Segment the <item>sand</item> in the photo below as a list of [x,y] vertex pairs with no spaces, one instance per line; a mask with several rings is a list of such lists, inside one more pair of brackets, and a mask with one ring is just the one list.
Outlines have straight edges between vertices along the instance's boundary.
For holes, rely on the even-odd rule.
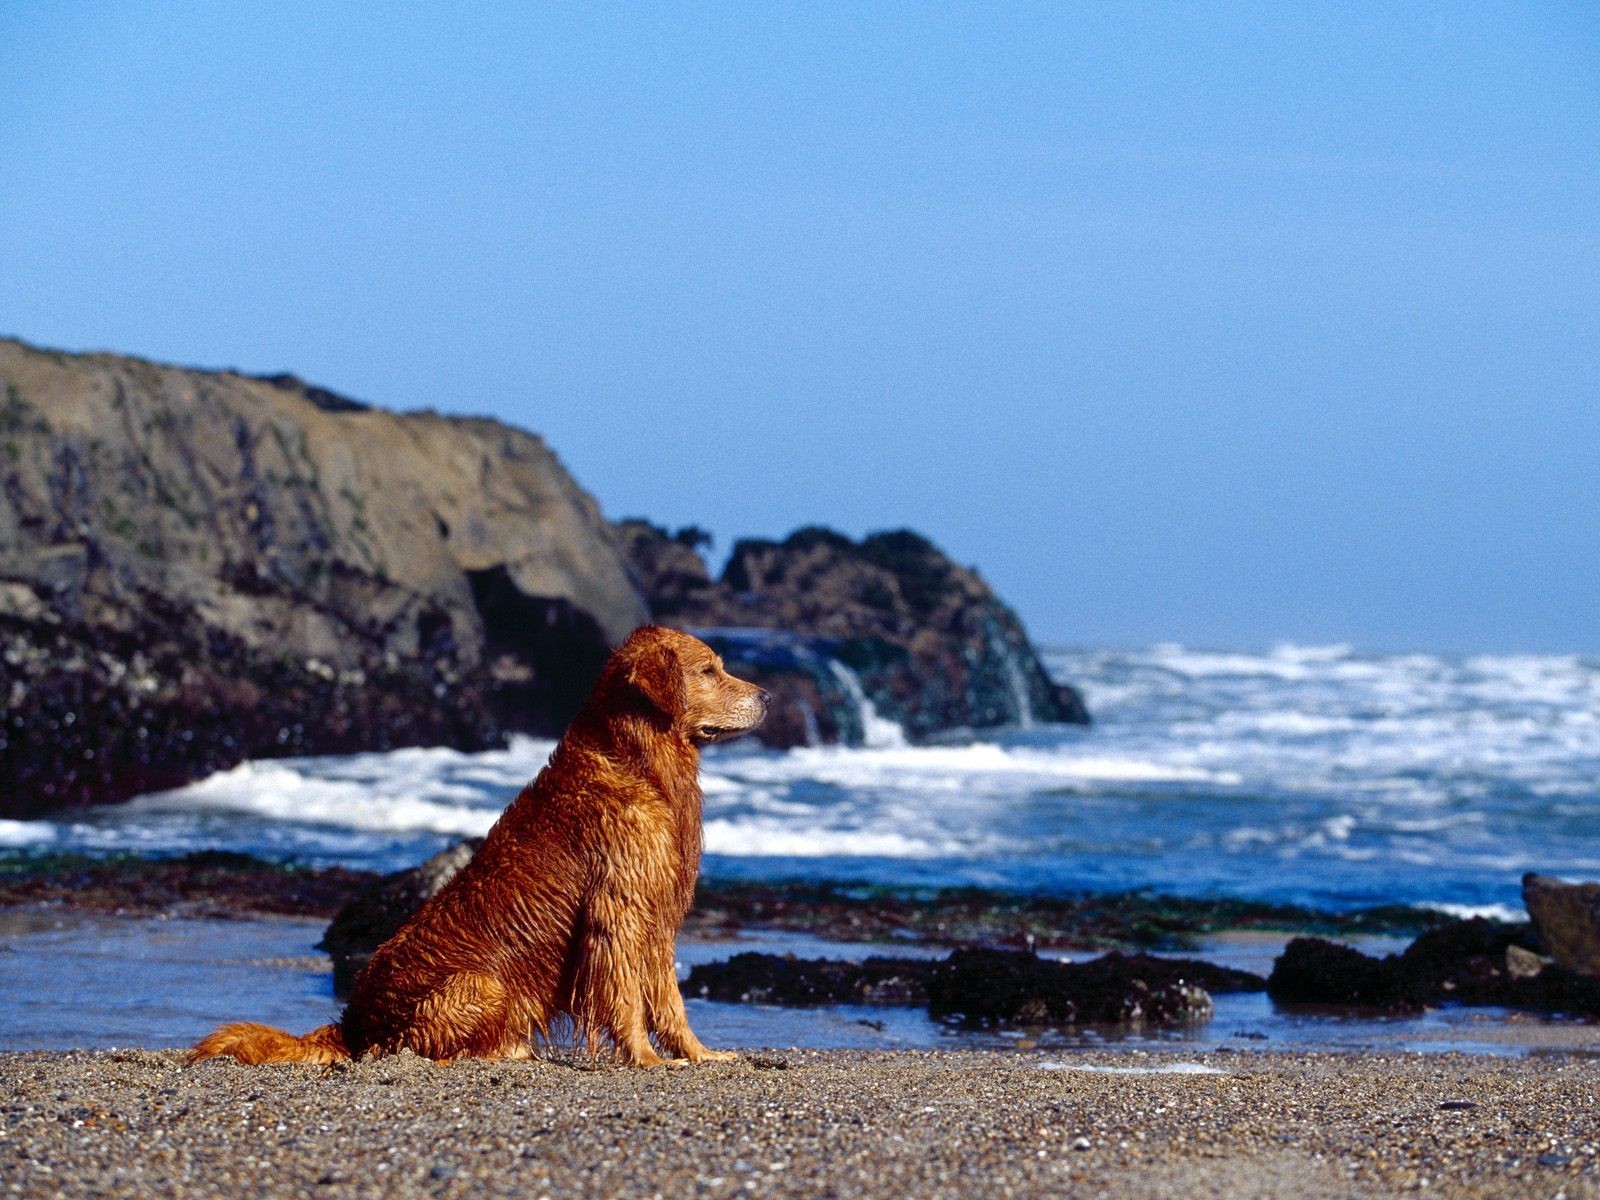
[[316,1197],[492,1196],[671,1197],[706,1196],[969,1197],[973,1196],[1316,1197],[1384,1196],[1413,1190],[1453,1197],[1597,1197],[1600,1191],[1600,1062],[1576,1054],[1528,1057],[1220,1052],[1205,1055],[957,1052],[766,1051],[729,1064],[639,1073],[568,1055],[531,1063],[437,1065],[408,1056],[339,1066],[247,1068],[221,1061],[187,1068],[171,1050],[0,1054],[0,1083],[8,1097],[0,1146],[0,1194],[33,1196]]

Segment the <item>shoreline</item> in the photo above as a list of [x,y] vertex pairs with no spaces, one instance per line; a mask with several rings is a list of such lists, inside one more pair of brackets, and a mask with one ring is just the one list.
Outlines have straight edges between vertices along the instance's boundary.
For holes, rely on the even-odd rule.
[[[965,887],[901,888],[857,882],[782,881],[762,883],[702,877],[682,933],[696,937],[732,936],[743,930],[788,931],[836,941],[920,944],[954,949],[971,946],[1034,947],[1042,950],[1193,949],[1200,938],[1218,933],[1259,931],[1329,936],[1414,935],[1455,919],[1442,911],[1394,904],[1341,913],[1273,902],[1225,897],[1185,897],[1146,892],[1031,894]],[[179,856],[95,855],[0,851],[0,910],[36,906],[107,915],[206,918],[304,916],[328,919],[383,876],[371,871],[279,863],[230,851],[201,851]]]
[[[749,930],[706,938],[687,936],[677,942],[679,969],[693,1025],[709,1044],[867,1050],[968,1050],[1003,1053],[1032,1048],[1064,1053],[1215,1052],[1238,1049],[1271,1053],[1405,1051],[1495,1057],[1600,1051],[1600,1023],[1507,1009],[1445,1005],[1403,1015],[1344,1009],[1283,1008],[1262,992],[1216,993],[1210,1019],[1178,1025],[1075,1023],[984,1027],[938,1020],[923,1006],[846,1000],[801,1006],[702,997],[686,982],[697,967],[750,952],[805,959],[857,962],[892,950],[896,957],[935,960],[941,952],[928,946],[834,941],[799,932]],[[254,1020],[299,1032],[338,1016],[331,960],[315,947],[324,924],[304,916],[229,917],[113,916],[45,907],[0,909],[0,992],[13,1000],[0,1015],[0,1051],[183,1047],[227,1020]],[[1264,973],[1289,935],[1251,932],[1209,935],[1198,950],[1207,961]],[[1397,938],[1361,938],[1356,945],[1371,954],[1396,949]],[[1087,951],[1058,955],[1074,962],[1097,957]]]
[[[1060,1023],[949,1023],[929,1013],[927,1000],[854,995],[853,990],[819,1001],[782,992],[785,962],[827,959],[844,965],[879,956],[933,960],[965,945],[1035,948],[1046,958],[1082,963],[1112,950],[1185,959],[1265,978],[1291,938],[1308,932],[1333,936],[1378,959],[1405,950],[1412,930],[1451,920],[1432,911],[1388,909],[1343,915],[1231,900],[1199,901],[1149,895],[1030,897],[963,889],[904,891],[845,884],[728,884],[705,882],[679,940],[679,975],[710,1041],[866,1050],[900,1048],[1109,1050],[1121,1054],[1179,1046],[1209,1050],[1237,1047],[1274,1052],[1407,1050],[1497,1056],[1600,1049],[1600,1024],[1508,1000],[1434,1003],[1406,1011],[1277,1004],[1256,987],[1213,987],[1204,1020],[1105,1025],[1092,1016]],[[226,1020],[252,1019],[299,1031],[336,1016],[335,969],[319,944],[330,915],[380,877],[341,868],[308,870],[221,851],[176,858],[0,857],[0,989],[17,998],[0,1023],[0,1049],[184,1045]],[[772,975],[753,978],[750,995],[707,984],[697,969],[735,958],[768,958]]]
[[1595,1197],[1600,1150],[1591,1121],[1600,1091],[1591,1061],[1568,1054],[1505,1060],[1453,1055],[1208,1052],[1094,1053],[747,1051],[739,1061],[681,1070],[631,1071],[568,1053],[533,1062],[436,1064],[406,1055],[327,1067],[248,1068],[220,1060],[188,1068],[177,1051],[0,1053],[0,1084],[11,1097],[0,1152],[8,1185],[20,1194],[138,1194],[179,1198],[311,1193],[332,1198],[377,1196],[904,1196],[1039,1195],[1301,1197],[1385,1196],[1418,1189],[1454,1197]]

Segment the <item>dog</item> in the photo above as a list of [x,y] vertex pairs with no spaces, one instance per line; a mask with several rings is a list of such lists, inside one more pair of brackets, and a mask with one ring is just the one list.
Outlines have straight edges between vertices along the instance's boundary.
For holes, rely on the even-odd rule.
[[691,904],[702,848],[699,748],[752,730],[765,718],[770,696],[757,686],[730,676],[710,646],[680,631],[646,625],[634,631],[607,661],[596,684],[542,770],[499,818],[474,858],[373,955],[339,1021],[299,1037],[256,1023],[227,1024],[195,1045],[190,1062],[228,1055],[244,1063],[326,1063],[405,1050],[437,1060],[528,1058],[533,1040],[548,1041],[558,1020],[569,1018],[594,1054],[608,1041],[622,1062],[639,1068],[733,1059],[735,1054],[708,1050],[690,1029],[675,973],[674,939]]

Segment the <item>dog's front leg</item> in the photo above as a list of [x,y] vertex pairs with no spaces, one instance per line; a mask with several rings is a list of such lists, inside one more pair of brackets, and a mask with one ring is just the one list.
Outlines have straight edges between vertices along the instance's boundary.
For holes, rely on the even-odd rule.
[[650,1043],[647,987],[650,979],[650,948],[653,937],[652,906],[646,902],[650,881],[639,876],[637,864],[652,861],[648,848],[626,844],[600,861],[582,916],[578,961],[573,994],[573,1014],[586,1032],[592,1049],[602,1035],[611,1038],[622,1061],[632,1066],[681,1065],[682,1059],[664,1060]]
[[690,1028],[674,966],[674,944],[671,937],[658,934],[649,947],[649,974],[646,995],[650,1025],[664,1049],[693,1063],[736,1060],[738,1055],[731,1052],[709,1050],[697,1037]]

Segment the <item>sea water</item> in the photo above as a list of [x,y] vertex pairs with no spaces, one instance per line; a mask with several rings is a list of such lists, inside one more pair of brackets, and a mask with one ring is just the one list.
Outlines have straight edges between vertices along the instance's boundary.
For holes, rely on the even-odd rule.
[[[316,946],[325,922],[301,918],[221,920],[108,917],[55,909],[13,909],[0,915],[0,1050],[186,1047],[221,1023],[245,1018],[300,1032],[337,1019],[342,1005],[333,995],[331,968]],[[1071,1051],[1349,1050],[1398,1049],[1506,1054],[1596,1051],[1593,1025],[1510,1015],[1500,1010],[1448,1008],[1413,1016],[1386,1017],[1280,1010],[1261,993],[1217,995],[1213,1020],[1172,1028],[1090,1026],[1055,1029],[970,1029],[935,1021],[923,1007],[849,1005],[790,1008],[686,998],[691,1023],[707,1044],[724,1047],[907,1049],[945,1048]],[[750,950],[807,957],[857,958],[887,953],[930,957],[940,952],[927,946],[840,943],[782,931],[748,931],[727,939],[680,938],[677,947],[680,978],[695,965]],[[1262,971],[1272,949],[1259,937],[1242,947],[1223,938],[1200,948],[1205,958]],[[1394,949],[1393,939],[1360,939],[1361,948],[1377,954]]]
[[[1528,870],[1580,877],[1600,875],[1600,660],[1571,656],[1375,655],[1340,647],[1281,647],[1263,652],[1210,652],[1163,644],[1151,648],[1063,650],[1046,654],[1051,673],[1082,688],[1096,722],[1089,728],[1045,725],[949,737],[935,745],[906,745],[877,724],[874,745],[769,751],[749,742],[711,749],[703,762],[707,875],[758,880],[823,879],[911,886],[969,884],[1047,893],[1147,889],[1193,896],[1237,896],[1344,909],[1393,901],[1509,916],[1519,913],[1519,875]],[[71,850],[163,852],[218,846],[283,860],[385,869],[407,866],[463,835],[481,834],[547,758],[552,742],[519,737],[506,749],[474,754],[439,749],[249,762],[190,786],[54,821],[0,822],[0,844]]]

